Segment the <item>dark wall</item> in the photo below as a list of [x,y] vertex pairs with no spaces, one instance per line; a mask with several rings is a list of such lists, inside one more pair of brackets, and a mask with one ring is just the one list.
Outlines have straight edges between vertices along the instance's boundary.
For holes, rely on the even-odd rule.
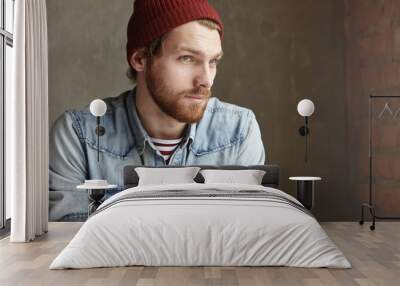
[[[400,1],[396,0],[379,1],[365,0],[345,0],[345,27],[346,49],[345,57],[346,75],[346,97],[348,114],[349,162],[350,185],[359,203],[368,201],[369,151],[369,96],[400,96]],[[393,129],[385,131],[385,137],[372,137],[382,140],[380,148],[373,152],[380,151],[382,156],[374,160],[377,164],[374,172],[377,192],[375,198],[379,206],[380,214],[393,215],[396,211],[399,216],[399,191],[400,185],[398,181],[400,170],[398,148],[400,142],[399,117],[392,120],[386,119],[386,126]],[[389,101],[390,107],[396,112],[400,106],[399,102]],[[382,108],[382,103],[388,100],[380,100],[378,108]]]
[[[324,177],[316,186],[316,203],[314,212],[320,220],[353,220],[358,212],[358,205],[354,203],[353,191],[349,183],[349,154],[353,152],[348,147],[348,98],[345,93],[344,30],[344,1],[330,0],[319,1],[271,0],[260,1],[252,0],[212,0],[211,2],[220,13],[225,26],[225,36],[223,42],[224,56],[213,89],[213,95],[223,100],[253,109],[260,125],[269,163],[278,163],[281,167],[281,189],[294,195],[295,185],[287,180],[289,176],[310,175]],[[126,23],[132,10],[132,0],[109,1],[105,0],[86,0],[74,1],[52,0],[47,2],[49,34],[50,118],[51,124],[65,109],[84,105],[98,97],[115,96],[131,86],[125,76],[126,65],[124,48]],[[311,118],[310,163],[304,164],[304,141],[297,131],[303,121],[296,111],[297,102],[306,97],[314,101],[316,113]]]

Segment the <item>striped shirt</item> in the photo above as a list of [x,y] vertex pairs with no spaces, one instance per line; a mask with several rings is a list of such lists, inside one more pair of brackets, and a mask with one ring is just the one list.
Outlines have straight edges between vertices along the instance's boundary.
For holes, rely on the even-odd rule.
[[160,152],[167,164],[169,163],[169,159],[174,152],[177,147],[182,140],[183,138],[169,140],[167,139],[161,139],[150,137],[151,141],[155,145],[156,149]]

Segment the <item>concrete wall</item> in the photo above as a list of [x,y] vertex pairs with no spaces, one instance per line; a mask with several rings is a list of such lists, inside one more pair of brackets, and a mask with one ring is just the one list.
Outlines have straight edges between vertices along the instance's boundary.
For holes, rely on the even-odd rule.
[[[287,180],[289,176],[302,175],[312,175],[324,177],[316,186],[316,203],[314,212],[320,220],[347,220],[355,218],[359,207],[354,201],[353,192],[349,184],[348,159],[352,150],[347,148],[348,132],[347,105],[349,98],[345,96],[344,27],[344,2],[335,0],[314,1],[310,0],[267,0],[263,1],[247,0],[245,6],[242,0],[210,0],[220,13],[225,26],[225,37],[223,41],[224,56],[213,89],[213,95],[223,100],[253,109],[260,125],[269,163],[278,163],[281,167],[281,189],[294,195],[295,185]],[[132,0],[109,1],[105,0],[48,0],[47,4],[49,36],[50,116],[51,123],[66,109],[81,106],[98,97],[115,96],[131,86],[125,76],[126,65],[124,48],[126,43],[125,34],[127,21],[132,10]],[[310,162],[306,165],[304,161],[304,140],[297,132],[303,121],[296,111],[297,102],[304,98],[313,99],[317,109],[311,120]]]
[[50,125],[65,109],[76,108],[89,104],[92,99],[115,96],[122,91],[130,88],[130,83],[125,74],[127,67],[125,58],[126,24],[132,10],[132,0],[109,1],[105,0],[73,0],[69,1],[55,0],[46,1],[47,9],[48,25],[49,73],[49,105],[50,111],[49,115]]

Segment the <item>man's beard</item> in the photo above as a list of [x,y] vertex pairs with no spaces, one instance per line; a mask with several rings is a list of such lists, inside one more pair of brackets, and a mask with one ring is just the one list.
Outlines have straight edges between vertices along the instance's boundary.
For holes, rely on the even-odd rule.
[[[189,90],[185,90],[180,92],[176,92],[169,88],[167,83],[156,74],[151,67],[146,72],[145,79],[149,92],[153,99],[162,111],[178,121],[185,123],[194,123],[200,121],[207,106],[208,100],[211,95],[211,91],[207,88],[201,87]],[[204,100],[197,102],[184,97],[189,96],[201,96]]]

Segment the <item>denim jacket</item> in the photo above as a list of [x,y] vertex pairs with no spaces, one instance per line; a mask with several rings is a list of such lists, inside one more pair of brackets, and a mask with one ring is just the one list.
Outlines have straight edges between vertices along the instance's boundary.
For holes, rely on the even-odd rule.
[[[100,139],[99,146],[100,154],[99,163],[97,159],[97,135],[95,134],[96,120],[87,107],[82,110],[68,110],[57,119],[50,132],[50,157],[49,168],[50,204],[49,221],[82,221],[87,218],[88,196],[85,190],[80,190],[75,187],[82,184],[85,179],[106,179],[108,183],[117,185],[116,189],[107,190],[105,199],[123,189],[123,168],[127,165],[142,165],[142,158],[145,165],[154,166],[166,165],[165,160],[152,143],[149,136],[142,125],[138,116],[135,105],[135,88],[116,97],[103,99],[107,105],[107,112],[101,119],[101,125],[105,127],[106,132]],[[169,161],[169,165],[249,165],[264,164],[265,154],[259,127],[254,114],[251,110],[221,101],[216,98],[210,98],[202,118],[198,123],[188,125],[180,145],[176,148]]]

